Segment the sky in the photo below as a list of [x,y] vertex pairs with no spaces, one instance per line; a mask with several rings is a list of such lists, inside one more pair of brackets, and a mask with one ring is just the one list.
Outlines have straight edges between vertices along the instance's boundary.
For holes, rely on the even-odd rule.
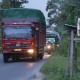
[[0,0],[0,4],[2,1],[3,0]]
[[1,3],[3,1],[1,0],[0,0]]
[[47,18],[47,13],[46,8],[47,4],[47,0],[29,0],[29,3],[28,4],[24,4],[25,8],[32,8],[41,10],[46,18]]

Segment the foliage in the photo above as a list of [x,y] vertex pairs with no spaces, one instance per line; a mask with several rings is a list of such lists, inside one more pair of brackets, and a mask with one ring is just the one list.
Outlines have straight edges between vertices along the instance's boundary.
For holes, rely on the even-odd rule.
[[56,49],[55,53],[65,56],[67,56],[68,50],[68,35],[63,35],[62,38],[60,47],[56,48]]
[[64,76],[65,68],[65,64],[66,58],[62,56],[58,55],[55,55],[51,57],[50,58],[45,64],[42,68],[41,71],[45,73],[46,75],[45,79],[43,80],[64,80]]
[[64,25],[66,23],[72,25],[76,25],[77,19],[79,16],[80,18],[80,1],[78,0],[48,0],[47,6],[46,9],[48,11],[49,21],[49,25],[56,24],[56,26],[57,26],[59,31],[64,31],[65,30]]
[[11,7],[16,7],[14,8],[22,7],[23,2],[24,3],[28,3],[28,0],[10,0],[11,4]]
[[3,0],[2,5],[1,3],[1,8],[5,9],[8,8],[17,8],[22,7],[23,2],[24,3],[28,3],[28,0]]
[[5,9],[6,8],[10,8],[10,1],[8,0],[2,0],[1,8]]

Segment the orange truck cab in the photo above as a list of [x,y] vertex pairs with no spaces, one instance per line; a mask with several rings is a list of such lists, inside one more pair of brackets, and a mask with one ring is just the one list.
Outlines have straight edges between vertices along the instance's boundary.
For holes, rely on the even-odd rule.
[[[45,18],[43,14],[40,10],[32,9],[28,9],[24,8],[26,9],[22,8],[24,9],[20,8],[22,9],[6,9],[2,10],[2,25],[3,23],[2,28],[2,48],[3,58],[4,62],[8,62],[9,58],[13,59],[11,60],[16,60],[20,58],[29,57],[31,57],[33,60],[42,59],[44,54],[44,48],[46,41],[46,27]],[[6,14],[7,13],[9,14]]]

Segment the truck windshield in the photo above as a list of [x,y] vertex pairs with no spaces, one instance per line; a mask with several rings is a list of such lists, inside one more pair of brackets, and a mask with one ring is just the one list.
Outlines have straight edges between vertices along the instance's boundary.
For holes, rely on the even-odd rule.
[[55,43],[55,38],[46,38],[46,43],[48,43],[48,41],[52,43]]
[[30,26],[25,27],[27,26],[16,26],[18,27],[12,26],[11,27],[9,26],[6,27],[4,27],[3,30],[3,34],[4,38],[31,38],[32,36],[32,30]]

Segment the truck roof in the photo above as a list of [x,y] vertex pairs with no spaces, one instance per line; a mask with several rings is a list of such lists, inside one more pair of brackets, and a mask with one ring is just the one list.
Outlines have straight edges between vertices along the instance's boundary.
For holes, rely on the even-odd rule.
[[44,15],[43,14],[40,10],[35,9],[23,8],[11,8],[9,9],[3,9],[1,10],[2,14],[2,20],[6,20],[15,19],[29,19],[34,21],[37,20],[44,24],[46,24]]

